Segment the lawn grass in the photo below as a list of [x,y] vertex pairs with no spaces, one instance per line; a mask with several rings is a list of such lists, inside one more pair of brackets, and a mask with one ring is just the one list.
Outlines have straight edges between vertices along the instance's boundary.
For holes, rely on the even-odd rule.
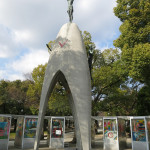
[[[11,132],[9,138],[11,140],[15,140],[15,137],[16,133],[15,132]],[[44,136],[47,136],[47,131],[44,131]]]
[[15,138],[16,133],[15,132],[11,132],[9,138],[10,140],[14,140]]

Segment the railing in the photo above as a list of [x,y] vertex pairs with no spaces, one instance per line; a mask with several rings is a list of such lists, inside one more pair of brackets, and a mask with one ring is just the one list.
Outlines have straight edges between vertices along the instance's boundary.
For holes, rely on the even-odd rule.
[[[135,116],[137,117],[129,116],[111,116],[107,117],[101,116],[91,116],[92,134],[93,137],[93,135],[101,133],[103,136],[103,141],[102,139],[103,144],[102,148],[106,150],[109,149],[121,150],[126,146],[127,142],[127,138],[126,136],[127,128],[129,128],[128,131],[131,136],[132,149],[135,150],[149,150],[150,134],[150,116]],[[23,149],[33,148],[34,143],[35,139],[38,116],[32,115],[5,115],[1,114],[0,117],[0,150],[6,150],[8,149],[11,124],[11,120],[13,119],[17,119],[17,123],[16,134],[14,142],[14,146]],[[73,123],[73,117],[71,116],[56,117],[52,116],[45,116],[46,117],[44,119],[48,120],[48,136],[47,143],[48,147],[58,148],[62,147],[63,148],[65,144],[64,142],[65,126],[65,122],[67,123],[70,119]],[[54,126],[54,121],[55,119],[56,123],[60,122],[60,119],[63,123],[60,125]],[[58,145],[61,147],[56,147],[54,146]],[[93,134],[94,131],[95,134]]]

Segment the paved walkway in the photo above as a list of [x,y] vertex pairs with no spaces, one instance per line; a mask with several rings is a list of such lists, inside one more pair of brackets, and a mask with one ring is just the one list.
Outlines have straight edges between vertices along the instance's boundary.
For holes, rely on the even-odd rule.
[[[66,134],[65,135],[65,141],[64,139],[65,144],[65,148],[63,149],[52,149],[48,148],[47,141],[48,140],[41,140],[40,142],[40,146],[39,150],[76,150],[75,146],[77,145],[70,143],[72,141],[74,134],[75,133],[71,132]],[[90,150],[103,150],[103,136],[101,135],[96,135],[94,141],[92,141],[92,149]],[[8,150],[20,150],[22,149],[15,148],[14,145],[14,141],[9,141],[9,146]],[[131,139],[127,139],[127,145],[126,149],[123,150],[131,150]],[[32,149],[25,149],[28,150],[34,150]]]
[[[41,142],[39,150],[76,150],[76,148],[74,147],[67,147],[63,149],[53,149],[55,148],[51,149],[53,148],[48,148],[46,144],[46,141],[41,141],[42,143]],[[16,148],[14,146],[14,141],[10,141],[9,144],[9,149],[7,150],[20,150],[22,149]],[[102,142],[99,146],[98,144],[95,148],[90,149],[93,150],[103,150],[103,148],[101,144],[104,144]],[[126,150],[133,150],[131,149],[123,149]],[[34,150],[32,149],[25,149],[28,150]]]

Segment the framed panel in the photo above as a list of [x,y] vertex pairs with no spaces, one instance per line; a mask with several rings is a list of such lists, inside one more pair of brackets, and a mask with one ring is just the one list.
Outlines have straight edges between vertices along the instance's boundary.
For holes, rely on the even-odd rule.
[[104,139],[104,150],[112,150],[116,149],[114,150],[119,150],[118,135],[118,122],[117,117],[104,117],[103,120],[103,125],[104,129],[103,127]]
[[37,121],[39,119],[35,118],[25,118],[25,123],[24,134],[24,138],[35,138],[36,135]]
[[145,124],[145,120],[143,119],[132,119],[132,140],[135,141],[146,142],[146,137]]
[[50,147],[53,148],[64,148],[64,142],[65,126],[65,118],[63,117],[52,117],[51,119],[51,123],[50,138]]
[[117,140],[118,139],[117,130],[117,124],[116,119],[105,119],[104,122],[104,139]]
[[37,126],[38,118],[34,116],[26,116],[24,119],[24,123],[23,138],[23,149],[30,149],[34,147],[34,145],[36,134],[36,130]]
[[10,124],[11,120],[10,122],[10,117],[6,117],[0,116],[0,139],[8,139],[9,137],[10,128]]
[[9,138],[10,132],[11,120],[11,116],[4,115],[0,115],[0,150],[8,150]]
[[133,150],[149,150],[148,141],[147,129],[147,125],[145,117],[131,117],[130,120],[131,131],[132,147]]
[[64,138],[64,118],[52,118],[51,125],[52,123],[51,134],[51,138]]

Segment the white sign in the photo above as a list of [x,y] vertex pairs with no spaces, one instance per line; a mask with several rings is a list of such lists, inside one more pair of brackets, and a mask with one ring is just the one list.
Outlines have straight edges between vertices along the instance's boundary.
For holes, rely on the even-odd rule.
[[56,135],[61,135],[61,130],[56,130]]

